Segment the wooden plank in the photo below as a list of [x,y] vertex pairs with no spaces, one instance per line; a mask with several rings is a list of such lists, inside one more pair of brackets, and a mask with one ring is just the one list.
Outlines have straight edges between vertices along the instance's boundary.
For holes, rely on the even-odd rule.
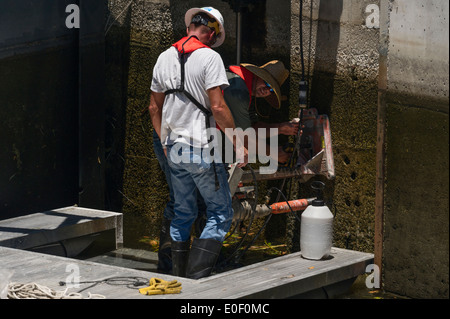
[[331,255],[333,259],[316,261],[301,258],[299,253],[295,253],[218,275],[202,279],[202,291],[185,297],[189,298],[207,298],[215,291],[214,298],[286,298],[329,285],[364,274],[366,265],[373,262],[373,255],[341,249],[333,248]]
[[56,242],[63,240],[84,236],[112,229],[116,229],[116,245],[119,249],[123,245],[122,224],[122,214],[113,212],[90,209],[73,206],[22,216],[15,218],[0,221],[0,246],[22,249],[26,249]]
[[[108,298],[113,298],[188,299],[213,299],[260,298],[286,298],[352,278],[365,273],[365,266],[373,262],[373,255],[364,253],[335,248],[332,249],[332,258],[327,260],[314,261],[301,258],[299,253],[292,254],[276,258],[198,280],[176,277],[147,271],[143,271],[48,255],[8,248],[0,247],[0,271],[7,269],[14,270],[13,280],[21,283],[36,282],[56,290],[62,290],[58,285],[58,281],[65,281],[71,273],[67,271],[68,264],[79,268],[80,281],[88,281],[120,276],[135,276],[149,279],[155,277],[167,280],[175,279],[183,284],[182,294],[170,295],[146,296],[140,295],[137,289],[130,289],[123,286],[100,284],[87,290],[92,293],[102,294]],[[82,284],[79,288],[70,290],[75,292],[90,285]]]
[[[14,271],[13,276],[10,281],[21,283],[37,283],[58,291],[66,289],[60,286],[59,282],[73,281],[71,276],[75,275],[74,269],[76,269],[80,277],[80,282],[87,281],[96,281],[108,278],[123,277],[140,277],[147,280],[153,277],[157,277],[167,280],[171,280],[176,277],[126,268],[73,259],[4,247],[0,247],[0,272]],[[83,292],[83,296],[87,297],[87,292],[103,295],[109,299],[129,299],[150,298],[139,293],[138,288],[127,288],[126,286],[112,285],[101,283]],[[80,284],[80,288],[71,288],[68,292],[76,292],[83,288],[87,288],[93,284],[91,282],[86,284]],[[191,280],[183,278],[183,288],[190,290],[190,281],[195,285],[195,280]]]

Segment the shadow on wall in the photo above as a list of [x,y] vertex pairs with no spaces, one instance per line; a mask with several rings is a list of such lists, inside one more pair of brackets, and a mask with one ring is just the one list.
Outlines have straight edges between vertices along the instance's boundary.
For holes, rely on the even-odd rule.
[[320,0],[319,12],[315,53],[314,69],[312,78],[311,89],[311,105],[319,110],[319,114],[330,114],[334,91],[334,79],[337,68],[337,57],[340,34],[340,19],[343,8],[343,0]]
[[72,205],[77,202],[77,176],[78,74],[78,30],[69,29],[64,25],[66,1],[35,0],[32,7],[28,1],[1,0],[0,5],[0,117],[2,122],[0,129],[0,219],[15,217],[53,208]]
[[[0,130],[0,149],[4,150],[0,156],[0,218],[12,217],[76,204],[102,208],[103,202],[103,115],[104,19],[106,0],[96,1],[65,1],[35,0],[32,7],[27,1],[1,0],[0,5],[0,106],[0,117],[3,121]],[[72,28],[66,23],[66,5],[76,3],[79,7],[80,28]]]

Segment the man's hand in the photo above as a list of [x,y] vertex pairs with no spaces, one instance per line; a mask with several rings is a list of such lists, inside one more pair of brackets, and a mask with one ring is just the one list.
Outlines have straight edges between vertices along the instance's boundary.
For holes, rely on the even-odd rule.
[[292,153],[289,153],[283,150],[283,147],[279,147],[278,150],[278,162],[281,164],[287,163],[292,155]]
[[298,134],[299,126],[299,122],[291,121],[292,122],[288,122],[280,123],[279,130],[279,134],[286,135],[296,135]]
[[248,150],[243,146],[241,146],[241,150],[240,151],[236,149],[236,157],[237,167],[241,168],[245,167],[248,163],[249,160],[248,155]]
[[165,93],[151,92],[149,110],[152,122],[153,127],[160,138],[161,136],[161,126],[162,110],[165,98]]

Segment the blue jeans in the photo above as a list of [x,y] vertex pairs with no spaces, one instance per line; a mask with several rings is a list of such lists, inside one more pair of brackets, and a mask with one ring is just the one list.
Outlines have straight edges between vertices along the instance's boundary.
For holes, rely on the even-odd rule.
[[[198,207],[197,202],[197,188],[206,205],[206,224],[200,236],[201,239],[213,239],[222,242],[231,225],[233,215],[233,211],[231,203],[231,195],[228,182],[226,169],[222,163],[211,163],[205,162],[201,155],[203,150],[178,143],[171,146],[167,146],[168,156],[168,162],[170,167],[175,200],[175,215],[171,223],[170,232],[172,240],[177,241],[185,241],[189,239],[191,227],[197,216]],[[215,167],[220,188],[216,191],[215,180],[214,165]],[[182,155],[184,160],[179,163],[174,157]]]
[[[175,214],[174,211],[174,205],[175,201],[172,183],[171,173],[167,158],[164,153],[164,151],[159,137],[155,131],[153,131],[153,142],[154,152],[161,168],[165,175],[169,190],[169,199],[164,210],[163,215],[167,220],[172,220]],[[198,200],[197,204],[198,208],[198,222],[196,225],[196,231],[199,232],[203,228],[202,221],[203,217],[206,213],[206,207],[202,197],[198,193]]]

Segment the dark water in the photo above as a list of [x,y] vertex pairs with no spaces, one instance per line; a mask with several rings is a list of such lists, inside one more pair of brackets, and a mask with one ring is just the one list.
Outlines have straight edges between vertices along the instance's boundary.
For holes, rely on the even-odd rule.
[[387,292],[380,289],[373,289],[367,288],[366,283],[367,275],[359,275],[350,288],[348,292],[335,297],[335,299],[409,299],[406,297]]

